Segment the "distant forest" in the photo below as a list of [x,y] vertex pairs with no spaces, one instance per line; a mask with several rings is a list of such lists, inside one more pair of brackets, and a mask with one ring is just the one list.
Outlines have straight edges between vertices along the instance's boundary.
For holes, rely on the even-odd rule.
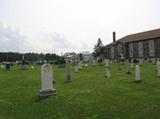
[[13,52],[0,52],[0,62],[6,61],[11,62],[19,61],[22,60],[23,54],[26,61],[34,62],[35,61],[44,61],[44,60],[48,61],[52,61],[57,62],[63,59],[64,58],[60,56],[55,54],[56,53],[51,54],[49,53],[45,54],[41,53],[40,54],[36,53],[25,53],[25,54]]

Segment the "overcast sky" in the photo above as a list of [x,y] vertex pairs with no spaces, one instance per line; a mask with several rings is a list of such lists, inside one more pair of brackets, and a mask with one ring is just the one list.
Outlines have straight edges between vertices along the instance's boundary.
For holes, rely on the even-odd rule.
[[117,39],[129,34],[149,30],[160,28],[160,0],[0,0],[0,51],[29,52],[57,53],[59,54],[70,51],[79,52],[84,51],[88,51],[92,52],[93,48],[96,43],[98,38],[100,37],[104,45],[112,42],[112,32],[116,30]]

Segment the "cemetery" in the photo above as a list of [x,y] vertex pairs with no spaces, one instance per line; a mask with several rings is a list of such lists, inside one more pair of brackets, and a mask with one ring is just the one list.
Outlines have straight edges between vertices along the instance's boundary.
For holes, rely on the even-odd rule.
[[[25,118],[34,119],[40,119],[44,118],[51,119],[76,119],[74,118],[83,119],[138,119],[142,118],[149,119],[158,119],[160,116],[159,109],[160,111],[160,85],[160,80],[159,76],[160,68],[160,63],[155,64],[147,62],[143,62],[141,68],[138,63],[134,63],[132,68],[130,70],[131,74],[127,74],[128,68],[128,62],[121,64],[121,70],[118,70],[119,64],[114,62],[110,63],[109,64],[109,60],[106,60],[104,66],[96,64],[94,67],[92,63],[88,63],[88,66],[84,67],[76,73],[74,68],[74,64],[66,62],[66,68],[61,68],[57,65],[43,64],[45,65],[36,65],[28,66],[27,70],[20,70],[18,65],[11,66],[9,71],[2,68],[0,70],[0,118],[3,119],[21,119]],[[140,72],[136,72],[136,70],[140,70]],[[56,83],[52,83],[54,79]],[[64,83],[69,82],[71,83]]]
[[77,0],[0,0],[0,119],[160,119],[160,13],[160,1],[158,0]]

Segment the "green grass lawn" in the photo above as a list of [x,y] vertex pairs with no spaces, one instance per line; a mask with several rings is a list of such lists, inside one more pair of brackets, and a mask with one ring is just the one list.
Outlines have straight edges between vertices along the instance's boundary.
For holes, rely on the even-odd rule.
[[72,83],[64,84],[65,76],[65,68],[58,68],[57,66],[53,66],[54,74],[54,78],[56,82],[54,85],[57,91],[58,95],[55,97],[50,97],[46,99],[38,101],[37,96],[39,92],[40,86],[40,66],[37,66],[33,69],[25,70],[21,70],[16,66],[12,67],[10,71],[5,71],[2,69],[0,69],[0,119],[160,119],[160,79],[157,78],[156,73],[156,65],[150,64],[143,64],[142,67],[141,74],[143,82],[139,84],[133,83],[134,77],[134,69],[132,69],[132,74],[130,75],[126,74],[127,70],[127,64],[123,65],[123,69],[119,71],[117,68],[117,64],[112,64],[110,68],[111,74],[111,78],[107,80],[105,77],[105,66],[97,66],[93,67],[91,64],[87,67],[84,67],[83,70],[78,73],[74,73],[73,66],[71,68]]

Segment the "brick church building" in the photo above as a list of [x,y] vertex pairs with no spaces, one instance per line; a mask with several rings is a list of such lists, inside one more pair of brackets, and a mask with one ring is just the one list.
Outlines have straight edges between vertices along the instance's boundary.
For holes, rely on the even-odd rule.
[[120,39],[116,40],[116,35],[114,31],[113,34],[113,42],[105,46],[107,55],[106,53],[107,58],[112,59],[120,59],[118,58],[123,57],[125,59],[129,59],[127,58],[134,59],[146,58],[149,59],[156,58],[160,58],[160,29],[154,29],[156,30],[144,31],[146,32],[137,33],[129,35],[126,36]]

